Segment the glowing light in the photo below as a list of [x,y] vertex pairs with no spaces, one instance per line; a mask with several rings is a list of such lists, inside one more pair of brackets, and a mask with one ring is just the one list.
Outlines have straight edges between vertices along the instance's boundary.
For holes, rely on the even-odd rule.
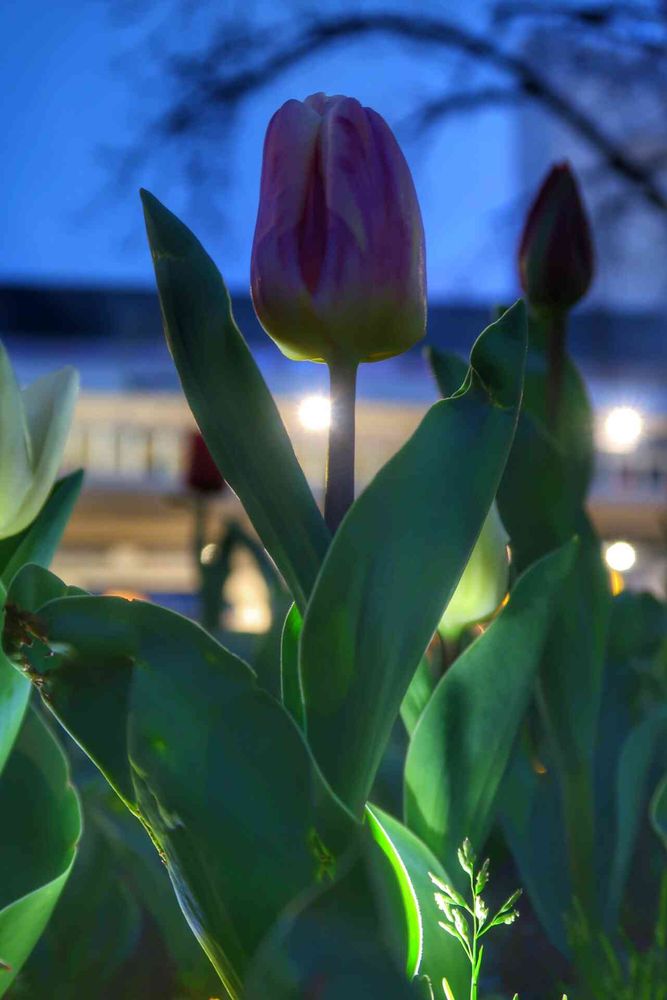
[[200,560],[203,565],[211,565],[214,561],[216,557],[218,549],[217,545],[214,543],[207,543],[202,549],[200,553]]
[[610,587],[612,596],[616,596],[621,593],[622,593],[625,587],[625,582],[622,574],[615,570],[610,570],[609,576],[610,578]]
[[636,550],[630,543],[623,541],[618,541],[611,544],[606,548],[605,555],[605,559],[609,568],[619,573],[626,572],[634,566],[636,561]]
[[108,596],[119,597],[129,601],[139,600],[147,602],[149,599],[147,595],[139,591],[123,588],[116,588],[112,587],[103,591],[104,596]]
[[608,450],[620,453],[629,452],[635,448],[641,435],[643,427],[643,419],[638,410],[629,406],[614,407],[608,414],[604,424],[605,439]]
[[331,408],[330,401],[326,396],[318,395],[313,395],[303,399],[299,406],[298,414],[300,422],[304,428],[310,431],[321,431],[329,428],[331,421]]

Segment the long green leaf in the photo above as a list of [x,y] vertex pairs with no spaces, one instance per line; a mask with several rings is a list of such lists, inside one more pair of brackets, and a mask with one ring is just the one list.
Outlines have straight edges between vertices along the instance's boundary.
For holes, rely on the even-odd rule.
[[34,711],[27,716],[11,756],[0,779],[0,950],[1,960],[11,967],[10,971],[0,971],[0,997],[6,993],[42,933],[66,882],[74,861],[77,843],[81,833],[81,815],[77,797],[70,783],[67,762],[57,742]]
[[142,819],[163,855],[185,916],[232,996],[238,996],[249,958],[286,904],[301,891],[336,870],[337,860],[357,835],[358,826],[328,790],[297,727],[281,706],[257,685],[252,671],[195,624],[169,611],[140,602],[77,596],[52,600],[24,622],[25,642],[17,653],[15,628],[12,650],[23,657],[48,706],[98,766],[129,807]]
[[149,242],[154,264],[166,337],[190,406],[219,469],[239,497],[263,543],[285,579],[299,608],[303,611],[317,575],[330,538],[301,469],[273,399],[233,319],[229,295],[217,267],[190,230],[145,190],[142,195]]
[[405,767],[405,814],[407,824],[443,862],[454,856],[458,845],[468,836],[476,850],[481,849],[493,821],[496,798],[523,716],[530,700],[558,594],[576,553],[572,542],[539,561],[522,575],[512,592],[508,603],[482,636],[469,646],[444,675],[422,714],[411,739]]
[[54,914],[20,974],[21,996],[76,1000],[89,997],[92,983],[96,1000],[166,998],[197,1000],[220,995],[218,978],[190,930],[178,906],[167,872],[148,836],[85,757],[77,753],[70,740],[70,755],[85,817],[85,830],[75,865]]
[[526,332],[523,306],[519,303],[479,337],[471,354],[471,368],[464,389],[432,407],[408,443],[387,463],[350,509],[330,547],[305,616],[300,648],[300,669],[309,744],[333,788],[348,806],[360,815],[405,692],[468,559],[495,494],[513,436],[520,401]]
[[498,810],[502,829],[517,867],[521,884],[530,898],[531,904],[553,945],[564,954],[568,954],[568,937],[564,919],[571,914],[572,900],[572,888],[564,832],[559,781],[555,770],[532,758],[523,746],[518,746],[506,771],[498,800]]
[[408,1000],[417,996],[394,953],[392,937],[395,927],[386,926],[397,917],[393,904],[387,911],[385,890],[394,878],[393,870],[382,851],[366,836],[358,854],[350,858],[334,882],[305,893],[289,907],[277,922],[258,953],[246,983],[245,1000],[291,1000],[315,996],[324,1000],[368,1000],[376,997],[385,1000]]
[[659,783],[652,797],[650,807],[650,817],[653,828],[662,841],[667,850],[667,773]]
[[37,517],[25,530],[10,538],[0,541],[0,579],[8,586],[16,572],[25,564],[34,563],[47,568],[54,555],[81,489],[83,481],[83,470],[78,470],[58,481]]
[[401,704],[400,712],[403,723],[409,736],[412,735],[422,713],[429,701],[437,685],[436,678],[427,658],[426,654],[420,661]]
[[418,971],[422,960],[423,944],[423,934],[421,914],[419,903],[410,875],[401,855],[385,823],[382,811],[367,804],[366,811],[366,819],[370,833],[384,856],[393,875],[388,871],[383,881],[385,888],[383,894],[384,904],[390,914],[388,923],[396,937],[395,950],[405,951],[405,965],[408,979],[412,979]]
[[441,863],[422,841],[410,830],[393,817],[373,804],[367,808],[382,825],[404,865],[417,899],[422,939],[421,959],[418,972],[429,977],[431,983],[439,985],[446,977],[455,996],[462,998],[468,994],[470,983],[470,968],[468,960],[459,943],[443,931],[439,925],[440,913],[435,902],[435,888],[429,876],[430,872],[447,883],[454,884]]
[[298,650],[303,621],[298,608],[294,603],[286,617],[283,629],[281,647],[281,695],[283,704],[302,729],[304,722],[304,715],[303,700],[298,669]]
[[619,762],[616,786],[615,849],[609,880],[606,910],[606,923],[609,928],[615,928],[629,872],[629,868],[641,823],[645,821],[649,800],[649,783],[652,767],[660,750],[663,764],[667,764],[664,749],[667,745],[667,709],[649,717],[635,727],[624,743]]

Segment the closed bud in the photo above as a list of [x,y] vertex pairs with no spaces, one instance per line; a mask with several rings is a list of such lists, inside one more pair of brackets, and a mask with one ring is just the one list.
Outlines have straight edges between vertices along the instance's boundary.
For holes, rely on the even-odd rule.
[[538,309],[567,310],[576,304],[588,291],[594,275],[594,252],[588,219],[574,174],[567,162],[554,166],[546,177],[528,214],[519,247],[519,267],[521,284],[531,305]]
[[509,539],[494,500],[467,565],[440,621],[438,631],[446,637],[456,637],[465,626],[486,619],[496,611],[507,593],[509,572],[509,560],[507,547]]
[[68,367],[39,378],[24,390],[20,389],[4,346],[0,343],[0,539],[18,534],[35,519],[53,486],[60,466],[73,415],[78,388],[78,376],[74,369]]
[[188,487],[195,492],[204,494],[221,492],[225,485],[224,480],[217,467],[210,453],[203,437],[199,431],[193,431],[189,437],[186,470],[186,482]]
[[289,100],[272,117],[265,140],[259,206],[252,252],[251,271],[252,300],[260,322],[285,355],[293,359],[327,362],[337,359],[352,363],[381,360],[404,352],[424,335],[426,317],[424,236],[421,215],[411,174],[398,142],[381,116],[352,98],[315,94],[303,101]]

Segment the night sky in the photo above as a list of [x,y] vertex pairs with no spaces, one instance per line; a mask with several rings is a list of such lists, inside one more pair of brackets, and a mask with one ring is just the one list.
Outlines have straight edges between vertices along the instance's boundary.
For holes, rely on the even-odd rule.
[[[437,82],[433,64],[421,65],[390,44],[378,41],[317,58],[247,104],[234,151],[212,151],[211,156],[225,156],[231,179],[225,193],[186,190],[169,155],[157,155],[120,188],[115,184],[114,157],[103,150],[117,150],[133,140],[154,109],[159,80],[145,86],[141,75],[142,49],[132,50],[139,32],[121,20],[114,5],[94,0],[25,0],[0,5],[0,36],[4,40],[0,79],[3,102],[5,216],[0,232],[0,282],[150,285],[152,278],[137,194],[140,183],[150,188],[194,228],[221,267],[231,289],[246,289],[264,128],[275,107],[291,96],[302,97],[315,90],[349,93],[377,109],[396,128],[416,97]],[[516,293],[513,258],[518,228],[508,209],[520,188],[514,112],[496,110],[450,120],[431,140],[409,139],[403,144],[413,170],[426,222],[430,294],[436,298],[503,299]],[[225,206],[223,216],[207,211],[207,202],[216,196]]]

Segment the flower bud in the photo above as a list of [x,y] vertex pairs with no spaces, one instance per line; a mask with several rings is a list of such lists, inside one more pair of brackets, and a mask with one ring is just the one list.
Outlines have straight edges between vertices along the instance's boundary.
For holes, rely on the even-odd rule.
[[591,233],[586,213],[575,177],[567,162],[554,166],[546,177],[528,214],[519,247],[519,267],[521,284],[531,305],[539,309],[567,310],[576,304],[587,292],[592,282],[594,270],[594,256]]
[[78,387],[78,376],[75,370],[67,367],[38,379],[24,390],[20,390],[5,349],[0,342],[0,539],[19,533],[34,520],[46,500],[55,480],[62,458],[73,415]]
[[218,493],[223,490],[225,483],[213,459],[202,435],[199,431],[193,431],[188,440],[188,448],[186,474],[186,482],[188,487],[195,492],[205,494]]
[[500,517],[495,500],[490,509],[468,563],[440,622],[437,631],[446,636],[456,636],[465,626],[489,617],[501,604],[507,592],[509,571],[509,560],[507,550],[509,538]]
[[254,306],[260,322],[285,355],[293,359],[331,362],[334,358],[351,363],[380,360],[403,352],[423,337],[426,319],[424,234],[421,215],[410,170],[392,132],[380,115],[351,98],[315,94],[303,101],[289,100],[272,117],[265,139],[259,206],[251,260],[251,287]]

